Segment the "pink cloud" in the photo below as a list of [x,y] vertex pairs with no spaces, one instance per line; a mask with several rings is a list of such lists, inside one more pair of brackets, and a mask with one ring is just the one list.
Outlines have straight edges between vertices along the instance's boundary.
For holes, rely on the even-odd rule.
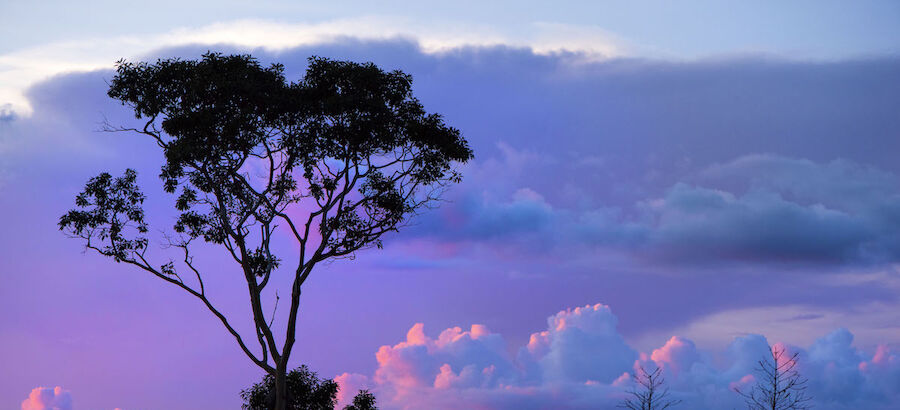
[[650,356],[651,360],[674,376],[678,376],[680,372],[689,370],[694,363],[700,360],[699,354],[693,342],[677,336],[673,336],[661,347],[654,350]]
[[339,386],[337,397],[338,404],[336,408],[342,408],[352,403],[354,396],[361,390],[370,388],[370,382],[368,377],[364,375],[355,373],[344,373],[337,376],[333,379]]
[[729,384],[729,389],[733,390],[736,389],[740,389],[744,390],[753,385],[756,380],[754,376],[749,374],[736,381]]
[[374,377],[375,382],[381,386],[388,386],[391,392],[399,396],[412,394],[419,389],[426,388],[446,389],[451,387],[468,386],[492,386],[497,384],[500,379],[514,375],[512,362],[506,350],[506,345],[500,335],[492,333],[485,326],[476,324],[464,331],[461,327],[448,328],[440,333],[437,338],[431,338],[424,333],[424,325],[418,322],[407,333],[406,341],[390,346],[382,346],[375,355],[379,365]]
[[[376,355],[379,365],[372,379],[359,375],[344,374],[335,378],[343,386],[354,386],[346,391],[347,398],[361,386],[371,387],[384,409],[453,409],[457,408],[490,409],[518,408],[523,409],[567,408],[572,409],[614,408],[635,386],[631,376],[637,366],[662,367],[673,397],[683,400],[686,408],[708,409],[742,407],[741,399],[732,391],[734,387],[746,387],[755,381],[753,374],[757,361],[766,357],[770,344],[762,335],[750,335],[736,338],[723,354],[699,350],[691,340],[676,336],[649,353],[638,353],[626,343],[616,329],[618,321],[607,305],[595,304],[564,310],[547,318],[547,329],[532,334],[527,344],[519,348],[517,357],[512,357],[507,352],[514,351],[501,336],[480,325],[473,325],[467,330],[453,326],[432,337],[425,331],[424,324],[418,323],[411,327],[404,340],[392,346],[381,346]],[[851,346],[852,334],[842,328],[820,339],[807,350],[777,342],[772,347],[786,350],[786,359],[795,352],[799,354],[798,368],[810,381],[810,394],[817,400],[816,409],[889,409],[900,396],[896,388],[900,379],[900,359],[884,346],[870,356]]]
[[54,388],[46,387],[38,387],[33,389],[30,393],[27,399],[22,402],[21,407],[22,410],[72,410],[72,399],[70,393],[58,386]]

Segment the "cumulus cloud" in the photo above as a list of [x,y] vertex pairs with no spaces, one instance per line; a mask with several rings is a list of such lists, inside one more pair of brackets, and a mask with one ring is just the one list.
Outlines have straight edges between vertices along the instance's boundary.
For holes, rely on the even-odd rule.
[[685,337],[673,336],[661,346],[648,352],[638,352],[627,344],[616,329],[617,319],[607,305],[595,304],[566,310],[549,317],[547,329],[533,334],[514,358],[508,353],[511,349],[501,336],[480,325],[473,325],[467,331],[457,327],[444,330],[435,338],[427,336],[422,323],[415,324],[406,335],[406,340],[391,346],[382,346],[377,353],[378,367],[372,378],[357,374],[344,374],[336,378],[342,386],[372,388],[385,408],[409,409],[418,408],[448,409],[461,407],[484,409],[516,408],[533,409],[558,408],[613,409],[635,386],[632,376],[641,367],[648,370],[661,369],[674,398],[683,399],[685,408],[708,409],[741,407],[742,403],[734,388],[747,388],[755,382],[754,372],[758,361],[769,357],[770,349],[781,349],[799,356],[798,369],[809,381],[809,393],[816,408],[830,410],[859,409],[889,409],[900,397],[895,385],[900,379],[900,355],[881,344],[872,355],[853,346],[853,335],[846,329],[840,328],[818,339],[807,349],[784,343],[772,343],[763,335],[751,334],[737,337],[722,351],[702,350]]
[[607,306],[598,304],[591,306],[586,306],[560,312],[548,319],[548,330],[532,334],[526,347],[520,351],[518,358],[523,365],[537,364],[537,375],[531,379],[549,382],[583,382],[590,381],[608,383],[613,381],[629,368],[637,357],[637,353],[627,345],[616,329],[618,320]]
[[510,382],[517,376],[506,349],[506,344],[499,334],[492,333],[483,325],[472,325],[468,331],[457,327],[446,329],[434,340],[424,334],[424,325],[420,323],[412,327],[407,335],[406,341],[393,346],[381,346],[376,355],[379,365],[375,378],[376,383],[395,386],[398,395],[404,395],[413,390],[424,387],[443,389],[454,387],[491,387]]
[[58,386],[53,388],[47,387],[38,387],[33,389],[27,398],[21,404],[21,410],[73,410],[71,394]]

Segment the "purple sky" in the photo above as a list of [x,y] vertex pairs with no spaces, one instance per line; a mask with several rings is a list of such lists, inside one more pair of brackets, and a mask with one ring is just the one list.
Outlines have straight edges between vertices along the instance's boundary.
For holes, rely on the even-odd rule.
[[[638,360],[666,367],[675,391],[696,409],[735,405],[728,387],[742,378],[764,343],[784,342],[803,354],[819,409],[889,408],[900,387],[900,171],[900,115],[900,58],[872,57],[810,62],[760,56],[675,62],[635,57],[586,62],[578,53],[536,54],[522,47],[468,47],[428,54],[409,41],[344,40],[277,51],[253,51],[263,62],[283,62],[289,79],[300,78],[309,55],[366,61],[413,74],[415,92],[429,111],[439,112],[468,138],[477,158],[463,168],[464,181],[448,193],[449,202],[387,238],[384,249],[360,252],[355,259],[318,267],[304,289],[294,364],[305,363],[325,377],[341,376],[343,385],[372,387],[387,408],[453,407],[450,403],[505,409],[560,403],[576,409],[612,404],[624,385],[617,378]],[[238,408],[238,392],[262,376],[198,301],[146,274],[89,253],[57,231],[56,223],[90,176],[132,167],[140,171],[151,222],[162,229],[173,222],[172,201],[155,177],[162,159],[154,144],[135,135],[97,132],[104,117],[115,123],[130,124],[130,113],[104,96],[111,69],[60,75],[27,88],[32,113],[0,115],[0,214],[4,215],[0,249],[0,363],[0,408],[18,408],[35,386],[62,386],[57,398],[77,409],[157,409]],[[240,277],[214,248],[203,252],[212,296],[247,331],[251,325]],[[208,46],[167,49],[139,57],[198,57]]]

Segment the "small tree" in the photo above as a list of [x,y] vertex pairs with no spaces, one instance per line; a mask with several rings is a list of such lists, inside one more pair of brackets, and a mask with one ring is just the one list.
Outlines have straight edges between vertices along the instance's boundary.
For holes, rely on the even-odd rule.
[[[293,370],[286,375],[287,397],[286,408],[293,410],[332,410],[337,402],[336,396],[339,388],[337,383],[332,380],[320,380],[315,372],[310,371],[305,364],[298,368]],[[269,410],[275,407],[275,384],[274,377],[270,374],[266,374],[261,382],[255,384],[248,389],[241,392],[241,397],[244,402],[242,408],[246,410]]]
[[351,404],[347,406],[345,406],[344,410],[377,410],[376,401],[375,396],[367,390],[361,390],[354,398]]
[[631,390],[628,392],[632,397],[624,400],[616,407],[626,408],[632,410],[664,410],[681,403],[681,400],[673,399],[669,398],[669,391],[667,387],[663,388],[665,380],[662,374],[662,368],[658,367],[653,371],[648,373],[641,365],[633,377],[634,381],[641,387]]
[[[315,372],[310,371],[306,365],[301,366],[286,374],[287,397],[286,408],[292,410],[333,410],[337,402],[337,394],[340,386],[334,381],[329,379],[321,380]],[[269,410],[275,407],[275,388],[274,377],[267,373],[262,381],[241,392],[243,410]],[[375,397],[367,390],[360,390],[353,400],[352,404],[345,407],[344,410],[377,410]]]
[[802,377],[796,369],[799,354],[795,353],[790,356],[785,356],[785,348],[770,347],[771,355],[759,361],[756,370],[757,380],[748,392],[734,387],[735,392],[741,395],[750,410],[803,410],[813,408],[809,402],[812,398],[806,395],[806,384],[808,380]]
[[[400,71],[386,72],[374,65],[311,57],[304,79],[294,83],[286,82],[281,64],[264,67],[248,55],[223,56],[207,52],[200,61],[172,59],[149,64],[119,61],[108,95],[132,108],[142,125],[136,128],[109,128],[118,131],[132,131],[151,138],[161,149],[165,160],[160,175],[166,192],[178,194],[174,206],[180,214],[163,244],[178,251],[177,260],[150,252],[147,224],[142,206],[145,196],[137,186],[137,173],[130,169],[116,179],[106,172],[89,180],[83,192],[76,197],[77,208],[60,217],[59,229],[85,241],[86,247],[114,260],[143,270],[195,296],[222,323],[248,358],[274,378],[276,410],[286,410],[286,373],[295,338],[302,286],[319,263],[349,256],[364,248],[381,245],[382,235],[400,228],[410,216],[435,204],[446,186],[461,180],[453,165],[472,159],[472,152],[458,130],[445,125],[440,115],[427,113],[412,93],[410,76]],[[236,262],[248,291],[254,331],[250,339],[240,333],[210,299],[192,249],[197,239],[222,247],[225,257]],[[270,309],[264,309],[264,292],[273,273],[291,277],[287,318],[280,330],[265,312],[274,316],[278,292]],[[271,245],[279,234],[293,244],[287,252],[292,265],[280,271],[284,260]],[[258,348],[247,342],[256,339]]]

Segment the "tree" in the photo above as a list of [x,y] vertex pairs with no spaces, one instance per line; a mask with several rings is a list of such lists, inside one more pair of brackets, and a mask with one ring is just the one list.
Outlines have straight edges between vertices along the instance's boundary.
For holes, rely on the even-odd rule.
[[756,370],[758,378],[748,393],[734,387],[734,391],[741,395],[750,410],[803,410],[812,408],[809,402],[812,398],[806,395],[806,387],[807,379],[803,378],[796,369],[799,354],[795,353],[789,357],[785,355],[785,349],[777,347],[770,348],[771,355],[759,361]]
[[354,398],[351,404],[347,406],[345,406],[344,410],[377,410],[375,396],[367,390],[360,390],[358,394]]
[[649,373],[641,366],[633,377],[634,381],[640,386],[638,389],[627,392],[633,397],[622,401],[617,407],[626,408],[632,410],[665,410],[682,402],[679,400],[669,398],[669,392],[668,388],[662,388],[665,382],[661,372],[662,368],[657,367],[655,370]]
[[[339,388],[337,383],[332,380],[320,380],[315,372],[311,372],[306,365],[297,368],[286,374],[287,399],[286,408],[294,410],[332,410],[337,402],[336,396]],[[270,374],[266,374],[261,382],[255,384],[248,389],[241,392],[241,397],[244,402],[242,408],[246,410],[268,410],[274,407],[275,397],[275,384],[274,377]]]
[[[338,384],[330,379],[320,380],[315,372],[310,371],[305,364],[286,374],[287,397],[286,408],[293,410],[333,410],[337,402]],[[268,410],[274,408],[275,396],[275,388],[274,377],[270,374],[266,374],[262,381],[241,392],[243,410]],[[375,397],[367,390],[360,390],[353,400],[351,405],[345,406],[344,410],[377,410]]]
[[[142,205],[145,197],[137,185],[137,173],[129,168],[121,178],[104,173],[89,180],[83,192],[76,197],[76,208],[61,216],[59,229],[84,241],[87,249],[148,272],[198,298],[232,335],[245,355],[274,378],[277,410],[285,410],[287,365],[294,343],[302,286],[319,263],[340,258],[352,258],[357,250],[381,245],[381,236],[402,227],[411,216],[436,204],[446,186],[461,180],[454,166],[472,159],[472,152],[458,130],[446,125],[440,115],[427,113],[411,91],[411,76],[399,71],[386,72],[374,65],[311,57],[304,78],[288,84],[278,63],[265,67],[251,56],[207,53],[199,60],[167,59],[155,63],[119,61],[107,95],[130,107],[142,125],[134,128],[108,127],[114,131],[130,131],[149,137],[160,147],[165,159],[160,175],[166,192],[177,195],[174,206],[180,213],[171,233],[166,234],[163,245],[179,253],[176,259],[162,259],[150,248],[149,228]],[[205,290],[202,273],[194,259],[197,239],[220,247],[237,265],[247,286],[254,329],[253,339],[246,339],[214,305]],[[264,292],[273,274],[287,274],[292,278],[286,324],[281,330],[265,317],[264,301],[272,292]],[[277,255],[272,242],[284,237],[293,244],[287,254]],[[278,304],[277,293],[271,308],[273,320]],[[284,268],[285,255],[297,261]],[[258,350],[247,341],[256,339]]]

